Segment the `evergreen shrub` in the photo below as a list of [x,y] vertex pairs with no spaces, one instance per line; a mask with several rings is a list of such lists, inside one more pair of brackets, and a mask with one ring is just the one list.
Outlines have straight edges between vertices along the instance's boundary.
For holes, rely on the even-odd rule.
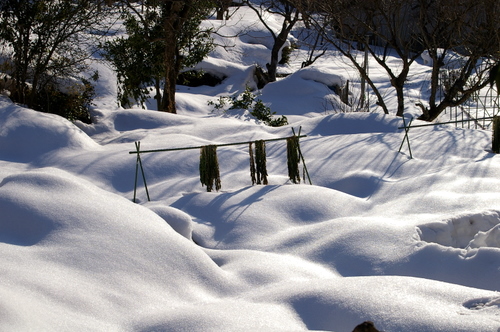
[[237,94],[230,96],[220,96],[217,102],[211,101],[208,102],[209,105],[214,107],[214,110],[223,110],[228,106],[228,110],[241,109],[249,110],[252,116],[270,126],[277,127],[287,125],[288,123],[286,116],[274,117],[276,113],[271,111],[270,107],[266,106],[260,99],[256,99],[256,95],[252,93],[251,89],[247,86],[244,92],[238,95]]

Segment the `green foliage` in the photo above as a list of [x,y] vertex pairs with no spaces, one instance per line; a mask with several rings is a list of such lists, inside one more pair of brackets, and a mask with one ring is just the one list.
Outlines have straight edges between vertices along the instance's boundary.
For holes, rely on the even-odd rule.
[[[0,68],[12,78],[13,84],[10,88],[11,98],[15,101],[36,109],[44,111],[57,111],[57,107],[46,107],[51,103],[59,103],[63,99],[59,83],[62,79],[78,77],[87,67],[86,61],[91,56],[87,46],[94,44],[96,36],[87,32],[101,29],[105,10],[97,10],[98,2],[92,0],[70,1],[52,1],[46,0],[32,1],[20,0],[18,1],[0,1]],[[54,97],[58,102],[48,102],[48,96]],[[90,94],[82,97],[84,100],[91,94],[89,89]],[[89,82],[83,82],[84,87]],[[72,96],[72,103],[76,102]]]
[[56,85],[47,85],[44,90],[37,99],[38,104],[34,106],[38,110],[43,112],[56,114],[66,118],[71,121],[79,120],[85,123],[91,123],[89,109],[92,104],[92,101],[95,95],[95,90],[93,85],[87,79],[82,79],[83,84],[78,83],[68,87],[66,92],[62,92]]
[[182,68],[193,67],[204,59],[215,47],[215,46],[212,36],[211,38],[212,29],[205,28],[201,29],[200,22],[208,16],[208,11],[204,10],[200,1],[198,11],[193,11],[193,17],[185,22],[178,37],[179,42],[178,47],[180,51],[180,56],[182,59]]
[[230,97],[232,100],[232,105],[229,109],[247,109],[247,110],[251,108],[256,96],[252,93],[249,87],[247,86],[245,90],[241,95],[237,96]]
[[283,116],[276,118],[272,116],[276,114],[276,112],[271,112],[270,108],[264,105],[264,104],[261,100],[257,100],[254,105],[254,107],[250,114],[262,121],[268,125],[274,127],[278,127],[283,126],[288,124],[287,118],[283,114]]
[[288,124],[287,118],[283,116],[276,118],[274,116],[277,112],[271,112],[270,107],[266,106],[260,99],[256,99],[256,95],[252,93],[251,89],[247,86],[244,92],[238,95],[224,96],[219,97],[218,102],[210,101],[209,100],[208,105],[213,106],[215,110],[225,110],[229,104],[228,110],[237,109],[242,109],[249,110],[251,115],[257,119],[262,121],[267,125],[275,127],[283,126]]
[[[149,98],[150,90],[148,87],[155,84],[155,81],[160,79],[160,75],[164,72],[164,66],[162,46],[160,42],[151,42],[155,35],[159,33],[158,27],[143,26],[138,19],[129,12],[124,12],[125,26],[128,36],[127,38],[121,37],[112,41],[108,41],[102,45],[104,51],[103,55],[106,60],[110,61],[116,70],[118,83],[118,98],[121,106],[125,107],[130,106],[131,99],[142,104]],[[148,16],[152,23],[159,19],[153,12]]]
[[[117,73],[119,88],[119,101],[122,106],[129,106],[132,100],[138,102],[143,106],[152,91],[156,90],[156,98],[160,100],[165,97],[163,90],[166,80],[173,79],[174,85],[180,71],[184,68],[193,66],[200,62],[214,47],[210,29],[200,29],[200,23],[208,14],[208,2],[199,0],[196,4],[184,4],[189,12],[183,19],[178,18],[174,23],[167,23],[175,27],[175,31],[165,31],[166,21],[171,21],[170,12],[161,2],[149,3],[142,12],[135,10],[133,6],[124,8],[122,12],[128,37],[124,37],[109,41],[101,45],[104,58],[111,62]],[[174,58],[168,58],[166,50],[173,47],[175,51]],[[169,76],[169,72],[175,72],[174,78]]]
[[291,53],[292,55],[293,51],[299,48],[297,44],[296,43],[292,43],[290,44],[292,45],[283,47],[282,51],[281,52],[281,58],[279,62],[279,64],[284,65],[289,63],[291,58]]

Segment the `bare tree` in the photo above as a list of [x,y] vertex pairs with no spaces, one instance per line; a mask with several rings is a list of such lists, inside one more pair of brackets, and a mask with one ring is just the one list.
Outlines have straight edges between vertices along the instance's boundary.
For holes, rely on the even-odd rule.
[[[285,44],[291,31],[297,22],[301,19],[301,15],[299,10],[291,1],[279,0],[260,1],[259,6],[250,1],[246,0],[245,3],[258,15],[259,19],[270,33],[274,41],[271,51],[271,55],[270,62],[266,65],[267,69],[267,78],[270,83],[276,81],[277,69],[279,61],[279,52]],[[282,16],[283,22],[282,20],[281,30],[277,32],[267,24],[265,15],[270,13]]]
[[[428,106],[419,103],[423,111],[422,120],[432,121],[447,107],[460,105],[469,99],[474,92],[486,86],[488,82],[488,74],[492,64],[487,60],[499,55],[500,3],[496,0],[405,0],[401,1],[385,0],[339,0],[323,2],[316,0],[316,11],[311,14],[318,29],[326,29],[325,38],[349,60],[359,72],[361,77],[370,85],[377,97],[377,104],[382,107],[385,113],[389,112],[382,95],[370,78],[365,66],[364,60],[355,49],[368,51],[370,55],[388,75],[391,85],[395,90],[398,102],[397,115],[402,115],[405,109],[404,88],[412,65],[425,49],[433,61]],[[453,75],[442,97],[438,93],[441,89],[440,73],[450,53],[458,54],[461,61],[455,63]],[[396,68],[387,61],[390,52],[395,53],[400,63]]]
[[[390,83],[395,90],[398,102],[397,115],[401,117],[405,109],[404,90],[405,82],[408,78],[411,65],[419,57],[413,37],[416,28],[408,22],[414,21],[416,13],[412,10],[411,5],[408,1],[376,0],[338,0],[324,2],[318,1],[315,6],[316,12],[310,15],[314,20],[317,30],[325,31],[324,35],[325,39],[346,57],[358,71],[362,79],[368,83],[377,97],[377,103],[387,115],[389,111],[381,92],[369,75],[366,64],[367,58],[359,54],[358,50],[365,50],[378,64],[388,74]],[[400,60],[397,67],[387,61],[391,50]]]
[[[489,72],[494,63],[493,59],[500,54],[500,22],[498,18],[500,14],[500,3],[496,0],[418,0],[415,7],[419,12],[419,19],[418,23],[419,31],[418,37],[423,47],[427,49],[432,60],[432,70],[428,107],[420,103],[423,113],[418,119],[429,121],[436,119],[447,107],[460,105],[467,101],[473,93],[487,86],[489,79]],[[447,66],[450,53],[457,54],[458,60],[453,63],[453,75],[449,76],[447,86],[443,88],[440,76]],[[442,96],[438,93],[442,90]]]
[[328,43],[324,42],[323,32],[312,29],[305,28],[300,30],[298,38],[303,46],[308,47],[308,51],[307,58],[302,62],[301,67],[303,68],[311,65],[317,60],[324,55],[325,55],[328,49]]

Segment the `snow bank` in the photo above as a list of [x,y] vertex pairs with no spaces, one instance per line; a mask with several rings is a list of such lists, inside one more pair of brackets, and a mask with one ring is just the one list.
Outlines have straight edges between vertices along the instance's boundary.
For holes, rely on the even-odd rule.
[[41,113],[15,105],[8,99],[4,97],[0,97],[0,122],[2,125],[0,128],[0,158],[4,160],[19,162],[31,162],[46,153],[55,150],[65,148],[76,150],[82,149],[87,150],[94,150],[100,147],[82,131],[77,127],[67,120],[57,115]]
[[464,215],[455,217],[440,223],[426,224],[418,227],[419,235],[422,241],[437,243],[446,246],[458,248],[500,247],[498,240],[498,226],[500,223],[500,213],[497,211],[486,211],[482,213]]
[[[85,181],[57,169],[42,169],[7,177],[0,183],[0,205],[2,212],[0,219],[0,245],[3,259],[0,268],[2,279],[0,286],[0,307],[4,313],[19,313],[15,315],[8,315],[4,327],[10,326],[15,330],[46,329],[80,329],[84,326],[89,329],[108,330],[115,324],[121,325],[142,315],[145,306],[188,302],[206,298],[213,294],[226,293],[232,282],[226,279],[223,272],[195,245],[178,234],[161,218],[146,208],[132,203],[128,200],[100,189]],[[23,308],[31,311],[28,316],[21,314]]]
[[487,247],[500,248],[500,225],[496,225],[489,230],[484,232],[479,231],[474,237],[474,239],[469,243],[468,248],[478,248]]
[[345,79],[337,73],[335,69],[324,66],[319,67],[317,66],[310,66],[300,70],[295,73],[305,80],[309,80],[324,84],[329,87],[343,87],[345,83]]
[[192,240],[192,221],[190,216],[180,210],[173,208],[169,206],[155,205],[147,205],[149,209],[150,209],[167,222],[175,231],[189,240]]
[[300,70],[283,79],[265,86],[262,90],[262,95],[261,99],[267,104],[278,114],[316,116],[330,112],[336,112],[341,110],[340,106],[342,102],[333,90],[344,85],[344,81],[342,77],[335,73],[335,69],[325,68],[320,68],[311,66]]
[[[278,288],[263,292],[264,296],[256,294],[256,298],[269,297],[274,297],[275,301],[289,303],[303,319],[309,330],[332,330],[333,325],[335,331],[352,331],[353,326],[359,325],[359,317],[376,322],[376,327],[385,331],[495,331],[497,323],[486,318],[491,312],[479,310],[471,310],[465,306],[474,298],[491,297],[498,299],[497,293],[473,289],[424,279],[392,276],[383,277],[362,277],[335,279],[328,281],[321,281],[304,284],[294,283]],[[497,312],[498,308],[490,307],[493,311]]]

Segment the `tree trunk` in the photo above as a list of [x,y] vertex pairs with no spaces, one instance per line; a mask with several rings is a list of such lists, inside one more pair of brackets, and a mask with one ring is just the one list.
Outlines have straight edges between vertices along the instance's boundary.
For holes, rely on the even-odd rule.
[[398,76],[391,79],[391,85],[395,88],[398,102],[397,111],[396,115],[402,117],[404,113],[404,107],[405,109],[404,100],[404,86],[407,76],[409,72],[409,64],[408,66],[406,62],[404,62],[404,67],[401,72]]
[[224,18],[225,9],[223,8],[218,7],[216,10],[216,20],[223,20]]
[[424,111],[422,115],[417,118],[420,120],[431,122],[434,121],[448,106],[443,103],[439,103],[441,104],[430,106],[429,109],[425,110]]
[[219,20],[224,20],[224,14],[228,13],[229,6],[231,5],[232,1],[230,0],[219,0],[215,2],[217,6],[216,7],[216,19]]
[[397,94],[398,105],[397,110],[396,116],[398,116],[402,117],[404,114],[404,94],[403,87],[398,87],[395,87]]
[[433,73],[431,79],[431,94],[429,102],[429,106],[418,119],[426,121],[433,121],[447,108],[461,105],[467,101],[476,92],[488,85],[488,79],[478,80],[471,86],[467,85],[467,80],[472,76],[478,60],[477,58],[470,57],[460,70],[459,76],[445,92],[444,97],[440,102],[437,97],[437,92],[439,84],[439,65],[435,64],[433,68]]
[[[261,11],[249,1],[244,1],[257,15],[259,19],[270,32],[273,37],[274,41],[271,51],[271,56],[270,63],[265,64],[268,72],[268,78],[270,83],[276,81],[277,72],[277,68],[279,61],[279,52],[286,42],[290,32],[294,26],[299,20],[300,16],[297,8],[287,1],[284,1],[284,8],[282,12],[275,12],[283,16],[283,21],[280,32],[276,35],[271,27],[267,23]],[[273,12],[271,9],[269,12]]]
[[163,111],[171,113],[176,113],[175,100],[175,92],[177,77],[179,72],[181,61],[177,47],[177,38],[187,17],[192,5],[192,1],[165,1],[163,5],[163,13],[165,40],[164,60],[165,64],[165,83],[161,104],[159,111]]
[[157,105],[157,110],[160,110],[162,107],[162,93],[160,85],[161,83],[160,77],[156,77],[155,80],[155,90],[156,92],[155,97]]
[[277,68],[279,61],[279,53],[281,49],[286,42],[286,36],[288,34],[286,31],[286,34],[282,31],[278,36],[275,41],[272,48],[271,53],[271,62],[266,65],[268,72],[268,77],[270,82],[274,82],[276,81],[277,73]]
[[165,48],[165,57],[166,67],[165,65],[164,89],[160,107],[158,111],[162,111],[170,113],[176,113],[175,100],[175,91],[178,72],[176,71],[175,60],[176,55],[175,48],[175,44],[170,44],[168,42]]

